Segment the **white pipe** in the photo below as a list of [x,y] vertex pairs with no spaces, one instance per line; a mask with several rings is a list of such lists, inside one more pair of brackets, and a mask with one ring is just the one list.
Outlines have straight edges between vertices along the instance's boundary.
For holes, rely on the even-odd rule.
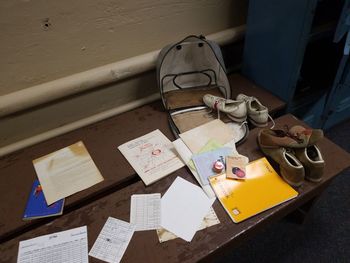
[[[35,106],[94,88],[103,85],[121,80],[131,76],[145,72],[154,68],[159,51],[157,50],[145,54],[109,64],[86,71],[55,80],[11,93],[0,96],[0,117],[5,116]],[[245,30],[245,25],[232,28],[216,33],[207,36],[207,39],[215,41],[220,45],[224,45],[235,41],[243,37]]]
[[6,146],[0,148],[0,157],[8,154],[43,141],[57,136],[74,130],[91,124],[99,121],[133,109],[149,103],[159,99],[160,97],[159,93],[157,93],[138,100],[136,100],[121,106],[99,113],[80,120],[45,132],[31,137]]

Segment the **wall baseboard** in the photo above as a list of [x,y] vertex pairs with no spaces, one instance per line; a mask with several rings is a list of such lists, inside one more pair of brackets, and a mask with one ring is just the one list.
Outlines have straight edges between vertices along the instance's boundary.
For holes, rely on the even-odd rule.
[[[0,96],[0,118],[24,110],[59,99],[93,89],[97,87],[120,81],[145,72],[154,69],[158,55],[160,50],[156,50],[148,53],[137,56],[113,63],[99,67],[83,72],[52,81]],[[245,32],[245,25],[240,25],[242,26],[227,29],[207,36],[207,39],[215,41],[220,45],[224,45],[238,40],[242,38]]]
[[31,137],[17,142],[4,147],[0,148],[0,157],[24,148],[60,135],[74,130],[83,127],[119,114],[136,108],[160,99],[160,95],[157,93],[141,99],[136,100],[121,106],[90,116],[57,128],[53,129]]
[[[160,99],[157,91],[154,71],[156,59],[159,51],[154,51],[146,54],[70,76],[54,81],[9,94],[0,97],[0,139],[0,157],[49,139],[102,120]],[[221,45],[231,44],[243,38],[245,30],[245,24],[239,27],[232,28],[210,35],[206,38],[216,41]]]

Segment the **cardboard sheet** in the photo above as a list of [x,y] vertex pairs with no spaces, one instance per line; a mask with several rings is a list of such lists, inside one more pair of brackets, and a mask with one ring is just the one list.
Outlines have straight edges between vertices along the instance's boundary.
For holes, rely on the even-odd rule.
[[180,137],[192,152],[193,153],[198,153],[207,143],[210,139],[214,139],[221,144],[225,144],[235,140],[235,135],[233,130],[228,127],[225,123],[218,119],[217,119],[197,127],[193,129],[183,133],[179,135]]

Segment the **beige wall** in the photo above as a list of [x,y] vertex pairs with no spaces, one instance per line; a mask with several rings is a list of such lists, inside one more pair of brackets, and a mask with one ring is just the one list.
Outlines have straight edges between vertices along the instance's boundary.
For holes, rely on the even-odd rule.
[[[169,0],[165,1],[145,0],[124,1],[118,0],[59,0],[1,0],[0,5],[0,33],[1,37],[0,48],[0,96],[63,77],[154,50],[160,49],[165,45],[179,40],[188,34],[210,34],[245,23],[247,0],[203,0],[191,1]],[[144,98],[157,92],[154,70],[123,81],[96,88],[92,90],[0,118],[0,156],[2,149],[12,148],[14,143],[78,121],[117,108],[130,102]]]
[[64,0],[1,0],[0,5],[0,55],[1,59],[0,70],[0,95],[5,94],[99,66],[158,49],[170,42],[176,41],[189,34],[207,34],[219,31],[243,23],[246,11],[246,1],[240,0],[199,0],[195,1],[165,0],[161,1],[151,0],[136,0],[132,1],[112,0],[76,0],[72,1]]

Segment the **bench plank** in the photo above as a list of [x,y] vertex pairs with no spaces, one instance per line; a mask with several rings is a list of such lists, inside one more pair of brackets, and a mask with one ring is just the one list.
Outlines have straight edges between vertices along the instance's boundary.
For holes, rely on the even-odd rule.
[[[66,212],[77,208],[110,192],[114,191],[123,186],[133,183],[139,179],[132,168],[117,149],[119,145],[159,128],[170,140],[175,139],[169,128],[166,114],[161,101],[153,103],[76,130],[0,158],[0,198],[1,202],[0,207],[0,243],[22,232],[51,220],[51,218],[28,221],[21,221],[31,187],[36,175],[33,165],[32,160],[67,146],[81,140],[83,141],[105,180],[94,186],[81,192],[66,198],[65,207]],[[242,76],[235,74],[228,77],[234,94],[242,92],[248,95],[254,94],[264,103],[269,103],[269,108],[272,113],[286,106],[283,102],[267,91],[261,89]]]
[[[209,261],[223,253],[226,249],[230,249],[266,225],[283,217],[321,193],[336,175],[350,166],[350,155],[325,137],[319,144],[326,163],[324,180],[319,183],[306,182],[298,188],[299,196],[295,199],[289,201],[238,224],[233,223],[217,200],[213,205],[221,223],[198,232],[190,243],[178,239],[159,244],[155,231],[135,232],[128,248],[123,258],[123,262],[191,262],[200,260]],[[19,241],[42,235],[65,230],[87,224],[88,229],[89,249],[91,248],[107,218],[110,216],[124,220],[129,222],[130,204],[130,198],[132,194],[165,192],[178,175],[194,183],[194,179],[185,167],[152,185],[147,187],[140,181],[93,202],[81,208],[64,215],[47,225],[35,229],[2,244],[0,251],[2,256],[0,262],[16,262]],[[256,143],[256,137],[259,129],[254,129],[250,134],[248,140],[237,148],[239,152],[246,155],[252,160],[262,157],[262,153],[260,152]],[[277,127],[282,127],[286,124],[290,126],[303,123],[291,115],[286,115],[276,120]],[[97,260],[90,257],[90,262],[101,262]]]

